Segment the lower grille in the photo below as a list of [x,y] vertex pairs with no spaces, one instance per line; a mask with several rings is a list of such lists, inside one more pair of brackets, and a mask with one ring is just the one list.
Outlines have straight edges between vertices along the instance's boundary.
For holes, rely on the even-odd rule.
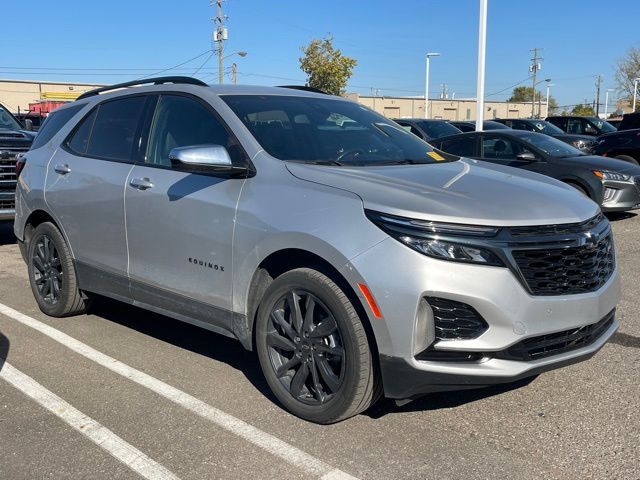
[[603,286],[612,274],[615,268],[614,248],[611,234],[607,234],[597,244],[566,248],[552,248],[544,250],[513,250],[512,255],[530,290],[535,295],[562,295],[592,292]]
[[431,307],[433,312],[436,340],[467,339],[477,338],[481,334],[488,328],[488,324],[474,308],[464,303],[446,299],[434,297],[425,297]]
[[529,361],[545,358],[578,349],[587,346],[592,343],[604,333],[614,322],[615,314],[615,309],[597,323],[573,329],[551,334],[530,338],[522,341],[505,350],[489,355],[495,358],[510,360]]

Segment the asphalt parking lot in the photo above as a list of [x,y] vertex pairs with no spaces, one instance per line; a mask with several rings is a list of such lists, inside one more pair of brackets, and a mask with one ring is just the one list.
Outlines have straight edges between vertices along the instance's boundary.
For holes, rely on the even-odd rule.
[[431,395],[398,408],[392,401],[383,401],[367,413],[333,426],[311,425],[288,414],[276,405],[260,373],[256,358],[230,339],[136,308],[105,300],[99,301],[89,315],[63,319],[48,318],[39,311],[30,291],[24,266],[9,223],[0,224],[0,479],[55,478],[139,478],[139,472],[150,478],[297,478],[428,479],[479,478],[640,479],[640,318],[636,298],[640,282],[640,217],[632,214],[615,218],[613,223],[623,281],[623,297],[618,310],[622,326],[609,344],[590,361],[558,370],[518,384],[482,390]]

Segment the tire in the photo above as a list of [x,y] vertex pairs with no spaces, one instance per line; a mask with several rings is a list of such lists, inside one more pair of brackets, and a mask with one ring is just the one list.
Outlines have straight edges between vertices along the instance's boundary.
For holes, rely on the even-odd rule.
[[[256,327],[256,347],[261,367],[266,380],[277,399],[286,410],[303,419],[320,424],[329,424],[341,421],[364,411],[376,401],[380,391],[380,382],[374,366],[374,360],[364,327],[354,307],[343,291],[328,277],[314,269],[300,268],[282,274],[269,285],[259,306]],[[293,311],[297,302],[298,314]]]
[[634,158],[630,156],[624,155],[618,155],[614,157],[614,158],[629,162],[630,163],[637,165],[640,163]]
[[30,239],[27,250],[27,259],[28,273],[31,289],[41,311],[49,316],[58,317],[63,317],[81,314],[87,310],[90,299],[78,289],[76,274],[71,254],[64,238],[56,226],[49,222],[38,225]]

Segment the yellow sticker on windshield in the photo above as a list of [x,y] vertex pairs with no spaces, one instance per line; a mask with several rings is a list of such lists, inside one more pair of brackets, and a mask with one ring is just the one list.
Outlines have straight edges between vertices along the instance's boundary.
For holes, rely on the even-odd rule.
[[428,153],[426,154],[437,161],[443,161],[446,159],[435,151],[426,152]]

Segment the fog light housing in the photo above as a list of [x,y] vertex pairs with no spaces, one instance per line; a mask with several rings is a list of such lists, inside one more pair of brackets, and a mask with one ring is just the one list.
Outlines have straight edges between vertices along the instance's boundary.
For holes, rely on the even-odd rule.
[[414,355],[427,349],[435,340],[435,334],[433,312],[426,300],[422,298],[419,303],[416,315],[413,339],[413,353]]
[[603,202],[607,202],[611,201],[614,197],[617,191],[617,189],[606,187],[604,191],[603,200]]
[[435,334],[435,340],[473,339],[477,338],[488,329],[488,324],[483,318],[474,308],[467,304],[461,302],[435,297],[425,297],[431,308],[433,317]]

